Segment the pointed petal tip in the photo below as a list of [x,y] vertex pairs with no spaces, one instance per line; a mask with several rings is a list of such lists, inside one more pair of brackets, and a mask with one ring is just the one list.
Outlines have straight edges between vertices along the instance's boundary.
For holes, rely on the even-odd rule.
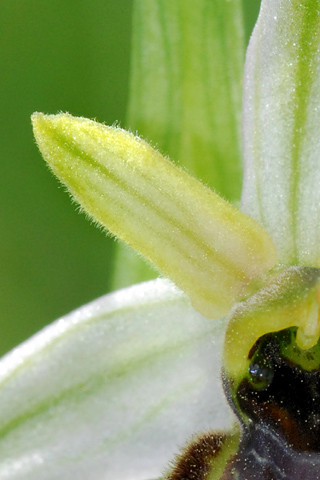
[[[56,123],[55,118],[62,114],[54,115],[48,115],[41,112],[34,112],[31,116],[31,120],[34,136],[37,144],[40,150],[43,154],[44,159],[47,161],[47,157],[43,151],[43,147],[45,143],[48,143],[48,135],[49,131],[53,128],[55,123]],[[68,114],[63,114],[66,115]]]
[[62,133],[71,123],[74,129],[79,122],[83,121],[92,122],[84,117],[74,117],[66,112],[62,112],[55,114],[46,114],[42,112],[34,112],[31,116],[31,121],[33,128],[33,130],[37,143],[39,143],[39,139],[43,142],[51,129],[60,127],[61,129],[60,133]]
[[33,128],[37,130],[41,125],[49,116],[41,112],[34,112],[31,116],[31,121]]

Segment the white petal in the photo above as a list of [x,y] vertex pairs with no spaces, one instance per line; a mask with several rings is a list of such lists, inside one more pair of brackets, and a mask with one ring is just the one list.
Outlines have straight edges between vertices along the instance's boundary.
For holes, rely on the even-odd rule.
[[280,262],[287,264],[294,264],[298,263],[310,266],[320,266],[320,167],[320,19],[318,2],[302,2],[298,0],[263,0],[260,15],[251,40],[247,56],[245,77],[244,116],[245,176],[244,180],[243,211],[259,221],[267,230],[275,242]]
[[159,477],[174,453],[195,432],[228,425],[230,414],[223,396],[219,379],[221,346],[224,333],[224,323],[208,321],[193,310],[187,297],[165,280],[157,280],[129,288],[101,298],[60,319],[4,358],[0,364],[0,479],[46,480],[147,479]]

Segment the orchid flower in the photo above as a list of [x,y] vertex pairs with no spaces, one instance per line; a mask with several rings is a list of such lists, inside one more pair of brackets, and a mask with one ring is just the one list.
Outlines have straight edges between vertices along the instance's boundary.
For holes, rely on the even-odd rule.
[[[138,137],[124,130],[65,114],[53,115],[33,114],[34,137],[47,163],[88,215],[153,263],[164,277],[112,293],[62,318],[4,358],[0,364],[1,479],[94,479],[145,480],[162,476],[170,480],[183,478],[219,480],[265,478],[320,479],[318,426],[319,314],[320,251],[319,242],[319,123],[318,112],[320,96],[320,3],[314,0],[263,0],[259,18],[249,45],[245,71],[243,118],[245,167],[241,212]],[[225,389],[240,424],[240,431],[226,403],[218,379],[224,342],[222,366]],[[167,467],[187,441],[191,441],[172,466]],[[302,381],[306,403],[300,396]]]

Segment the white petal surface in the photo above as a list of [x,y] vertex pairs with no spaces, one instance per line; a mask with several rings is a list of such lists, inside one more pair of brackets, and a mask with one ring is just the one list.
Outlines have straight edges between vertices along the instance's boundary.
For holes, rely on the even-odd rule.
[[259,18],[249,45],[246,63],[244,100],[244,134],[245,168],[243,202],[243,211],[259,221],[267,230],[275,242],[280,262],[287,264],[300,264],[319,267],[320,263],[320,170],[319,166],[320,158],[320,7],[319,1],[281,0],[263,0]]
[[174,453],[194,432],[229,425],[230,413],[224,400],[219,380],[221,348],[224,331],[224,323],[209,321],[193,310],[187,297],[165,280],[157,280],[129,288],[101,298],[60,319],[5,357],[0,364],[0,479],[46,480],[147,479],[158,477]]

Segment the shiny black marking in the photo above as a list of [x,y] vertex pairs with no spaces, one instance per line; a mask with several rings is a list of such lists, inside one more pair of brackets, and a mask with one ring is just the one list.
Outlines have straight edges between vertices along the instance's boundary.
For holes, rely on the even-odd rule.
[[221,480],[320,480],[320,467],[319,454],[299,451],[290,448],[285,441],[263,426],[254,426],[246,431],[242,440],[238,454],[229,464]]
[[[243,379],[234,395],[233,400],[229,397],[242,424],[243,432],[238,454],[230,463],[221,480],[320,480],[320,374],[319,365],[313,371],[307,371],[287,358],[283,353],[292,338],[292,330],[267,335],[261,339],[251,352],[248,378]],[[225,378],[226,389],[230,391],[234,385]]]

